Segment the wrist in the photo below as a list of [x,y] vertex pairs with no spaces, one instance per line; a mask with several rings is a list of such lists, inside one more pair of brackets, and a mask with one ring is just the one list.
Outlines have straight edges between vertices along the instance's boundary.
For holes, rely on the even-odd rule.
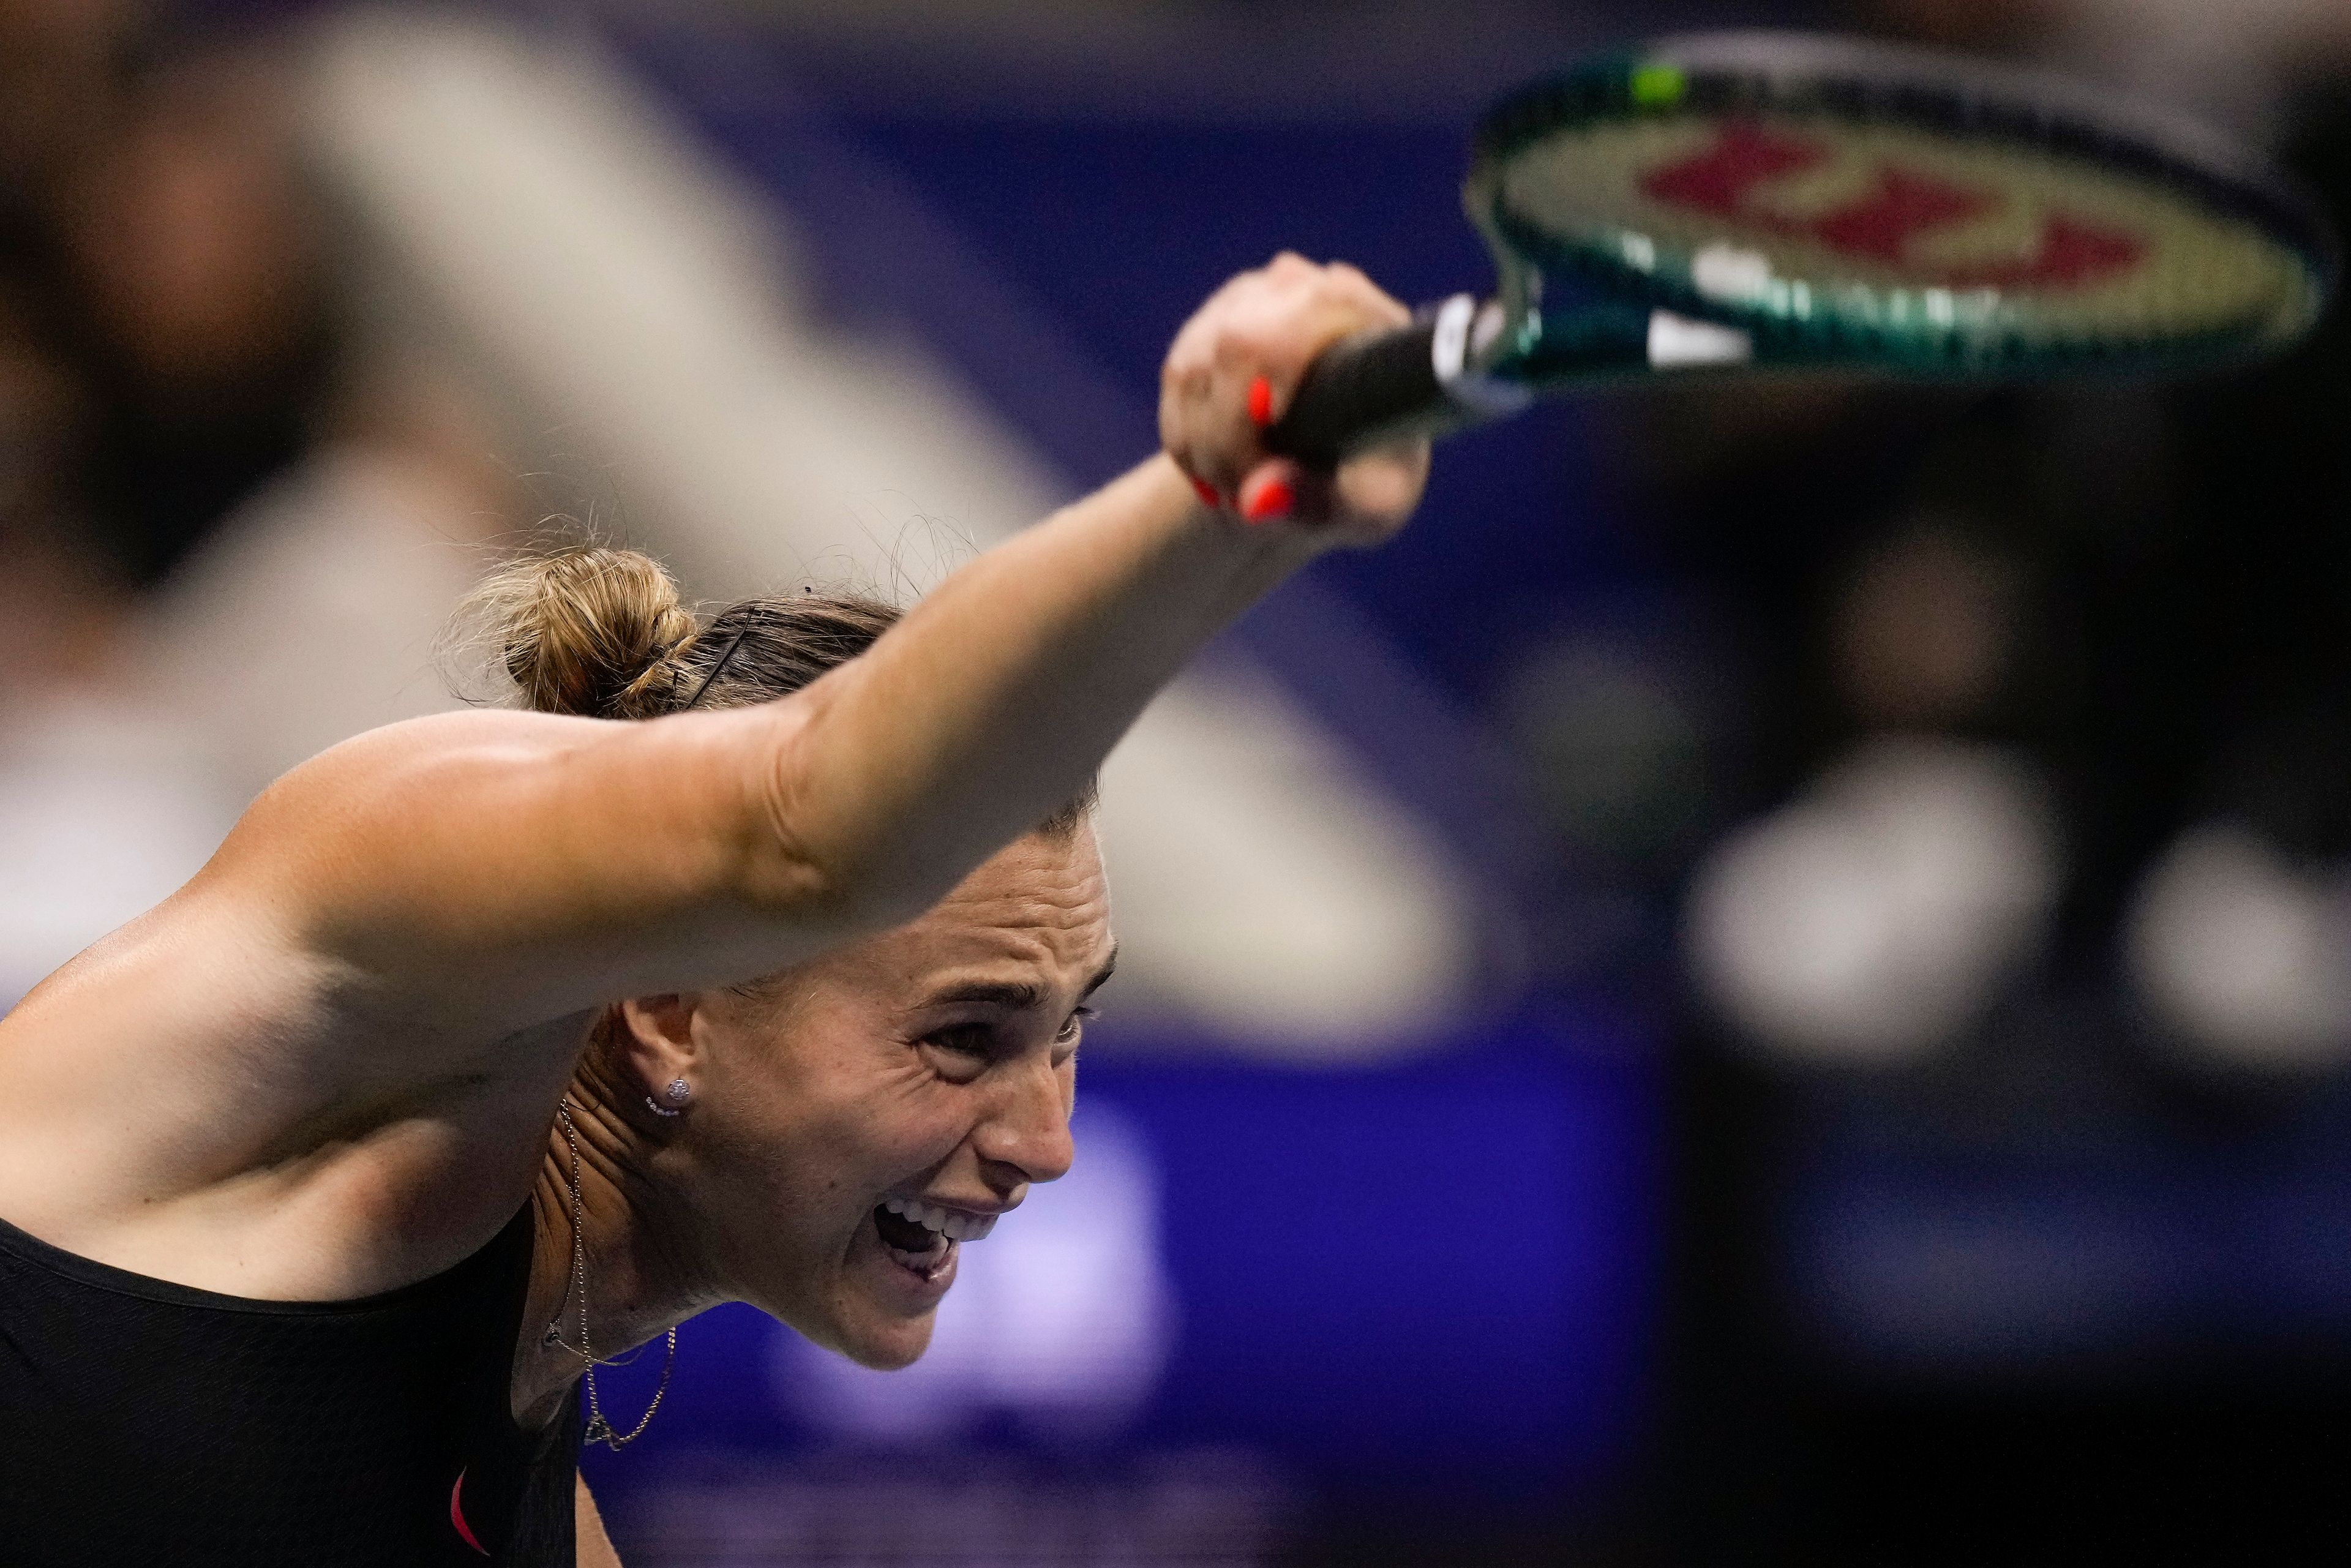
[[1145,466],[1146,476],[1168,506],[1183,516],[1185,526],[1224,552],[1280,572],[1293,570],[1343,541],[1326,536],[1336,532],[1293,520],[1286,513],[1251,520],[1231,498],[1221,497],[1186,472],[1172,457],[1163,452]]

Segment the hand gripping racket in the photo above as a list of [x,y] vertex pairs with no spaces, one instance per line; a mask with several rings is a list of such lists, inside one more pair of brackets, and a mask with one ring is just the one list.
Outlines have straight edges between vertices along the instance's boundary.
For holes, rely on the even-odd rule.
[[1323,465],[1361,445],[1497,418],[1554,389],[1701,370],[1845,369],[1915,377],[2028,378],[2085,371],[2141,375],[2199,369],[2261,356],[2292,344],[2319,318],[2337,276],[2336,245],[2315,209],[2258,162],[2192,125],[2089,94],[2068,83],[1877,44],[1769,32],[1669,38],[1586,64],[1505,98],[1478,130],[1464,203],[1496,258],[1499,287],[1489,299],[1461,294],[1420,312],[1412,325],[1342,341],[1311,366],[1267,443],[1273,451]]

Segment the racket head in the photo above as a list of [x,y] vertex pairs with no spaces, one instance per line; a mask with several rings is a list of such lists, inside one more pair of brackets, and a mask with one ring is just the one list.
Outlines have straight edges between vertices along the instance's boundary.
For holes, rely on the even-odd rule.
[[1694,360],[2002,378],[2098,371],[2134,374],[2199,369],[2276,351],[2304,334],[2325,308],[2340,270],[2335,240],[2313,204],[2256,160],[2197,127],[2052,78],[1878,43],[1771,32],[1670,37],[1584,64],[1505,98],[1480,125],[1464,201],[1498,259],[1507,329],[1483,351],[1486,372],[1526,382],[1589,378],[1593,336],[1624,338],[1654,309],[1699,325]]

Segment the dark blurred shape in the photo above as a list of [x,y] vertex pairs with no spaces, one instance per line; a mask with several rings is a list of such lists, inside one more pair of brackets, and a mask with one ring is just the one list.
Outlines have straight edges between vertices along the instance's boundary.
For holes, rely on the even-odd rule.
[[[2186,526],[2173,580],[2158,606],[2177,621],[2180,658],[2134,691],[2137,747],[2116,757],[2117,782],[2168,763],[2180,769],[2176,819],[2157,824],[2169,841],[2116,844],[2113,858],[2139,860],[2127,904],[2130,976],[2153,1026],[2203,1071],[2305,1075],[2351,1064],[2351,318],[2339,302],[2307,344],[2274,370],[2184,391],[2177,402]],[[2340,78],[2308,89],[2294,104],[2288,161],[2336,214],[2351,214],[2351,83]]]
[[2014,657],[2020,583],[2015,567],[1959,528],[1925,517],[1864,554],[1833,612],[1834,666],[1844,700],[1857,721],[1871,728],[1946,728],[1964,726],[1986,715],[2003,690]]
[[26,329],[81,388],[87,408],[68,481],[77,527],[132,585],[154,585],[235,507],[307,449],[335,361],[316,225],[292,171],[284,71],[267,38],[201,26],[202,9],[160,8],[133,0],[0,0],[0,256],[14,277]]
[[209,47],[169,53],[126,74],[113,122],[56,176],[47,204],[47,252],[55,269],[53,303],[61,336],[86,371],[99,403],[84,470],[91,528],[134,584],[154,584],[265,479],[291,464],[309,444],[334,365],[333,338],[325,314],[317,227],[293,176],[279,78],[265,55]]
[[65,370],[39,344],[16,278],[0,281],[0,517],[15,525],[56,505],[56,478],[79,415],[80,393]]
[[2021,54],[2043,42],[2067,9],[2064,0],[1859,0],[1853,7],[1855,22],[1872,31],[1884,31],[1909,40],[1952,50],[1995,54]]
[[76,466],[88,401],[68,369],[42,349],[20,292],[0,277],[0,667],[10,674],[0,685],[0,716],[99,661],[114,626],[116,593],[105,563],[90,557],[73,525],[68,477]]
[[1571,856],[1590,873],[1661,882],[1678,873],[1695,835],[1709,823],[1712,771],[1724,720],[1704,689],[1709,671],[1662,636],[1634,637],[1577,628],[1531,649],[1508,678],[1500,710],[1531,774],[1537,800]]
[[80,155],[105,125],[125,47],[148,8],[142,0],[0,0],[0,235],[19,232],[54,172]]
[[[1744,587],[1764,695],[1746,790],[1765,805],[1793,796],[1723,851],[1806,821],[1852,749],[1899,733],[2014,758],[2053,785],[2064,862],[2053,944],[2038,962],[2015,964],[1939,1048],[1859,1073],[1752,1051],[1770,1022],[1734,1004],[1692,1019],[1684,1037],[1677,1316],[1664,1536],[1677,1562],[1929,1564],[2179,1558],[2197,1532],[2224,1531],[2235,1560],[2288,1562],[2335,1526],[2351,1375],[2351,321],[2338,305],[2308,344],[2273,366],[2168,388],[2047,387],[1978,398],[1783,399],[1773,446],[1748,445],[1666,512],[1688,556]],[[2284,153],[2341,221],[2351,216],[2351,94],[2339,80],[2294,101]],[[1814,951],[1792,916],[1749,923],[1753,962],[1786,983]],[[1887,951],[1846,971],[1889,998],[1922,999]],[[1898,855],[1848,854],[1854,882],[1893,876]],[[1886,946],[1889,919],[1844,922],[1861,951]]]
[[[2182,573],[2199,588],[2197,634],[2241,651],[2233,667],[2207,668],[2190,691],[2209,704],[2223,758],[2199,780],[2216,803],[2242,813],[2295,854],[2351,855],[2351,312],[2341,297],[2309,340],[2276,368],[2183,391],[2178,423],[2189,510],[2199,522]],[[2313,84],[2294,102],[2285,160],[2343,225],[2351,215],[2351,75]]]

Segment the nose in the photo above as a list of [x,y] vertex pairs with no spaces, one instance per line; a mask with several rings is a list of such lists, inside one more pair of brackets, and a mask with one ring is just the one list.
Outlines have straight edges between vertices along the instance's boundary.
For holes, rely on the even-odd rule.
[[1042,1061],[1008,1082],[974,1134],[974,1148],[993,1179],[1011,1185],[1053,1181],[1067,1174],[1075,1155],[1070,1131],[1070,1109],[1061,1076]]

